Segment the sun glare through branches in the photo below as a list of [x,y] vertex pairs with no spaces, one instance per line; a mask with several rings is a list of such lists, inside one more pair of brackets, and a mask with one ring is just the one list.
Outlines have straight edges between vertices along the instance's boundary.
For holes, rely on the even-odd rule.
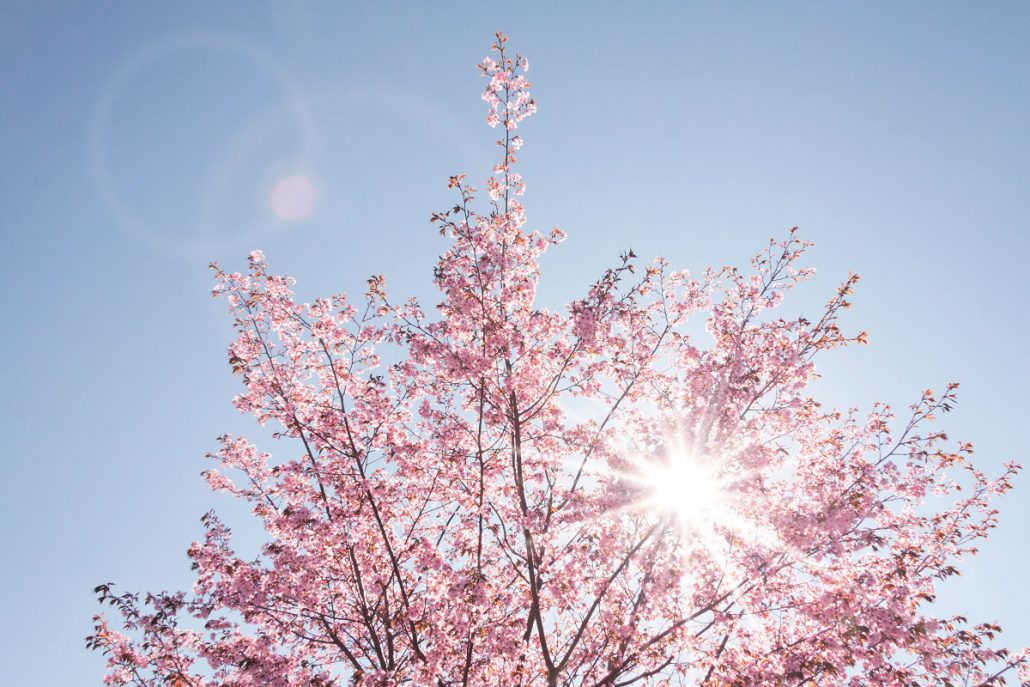
[[663,461],[646,466],[646,472],[638,476],[649,492],[648,503],[656,509],[671,513],[683,529],[692,531],[718,521],[725,507],[725,492],[717,474],[696,455],[686,453],[672,455]]
[[756,518],[750,516],[740,490],[741,478],[733,469],[731,460],[721,453],[693,445],[681,431],[669,431],[659,448],[646,454],[630,453],[627,468],[615,472],[618,478],[633,486],[635,497],[627,509],[665,519],[673,526],[683,559],[700,555],[714,563],[732,578],[731,550],[737,543],[761,541],[768,546],[771,542]]

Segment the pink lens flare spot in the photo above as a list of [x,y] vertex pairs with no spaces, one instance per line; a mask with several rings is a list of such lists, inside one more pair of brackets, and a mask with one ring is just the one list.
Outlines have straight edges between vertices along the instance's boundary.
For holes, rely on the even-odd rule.
[[272,211],[279,220],[286,222],[299,222],[308,218],[313,212],[317,195],[317,189],[313,183],[308,177],[301,175],[283,176],[277,180],[271,192],[269,200]]

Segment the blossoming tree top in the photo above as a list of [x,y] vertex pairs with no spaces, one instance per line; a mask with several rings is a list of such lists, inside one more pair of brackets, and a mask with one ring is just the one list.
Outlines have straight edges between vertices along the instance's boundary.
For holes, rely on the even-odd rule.
[[[1025,655],[994,648],[995,626],[932,615],[935,587],[995,524],[990,498],[1007,490],[1017,465],[991,480],[971,465],[969,444],[953,445],[930,424],[954,402],[956,385],[924,394],[898,421],[886,405],[865,414],[827,410],[807,394],[817,353],[866,339],[837,327],[858,276],[849,276],[814,319],[774,315],[786,292],[813,272],[799,263],[807,246],[793,231],[755,257],[749,269],[709,270],[694,278],[658,260],[642,267],[630,250],[562,313],[536,306],[540,256],[564,235],[527,230],[517,165],[519,123],[537,109],[525,77],[528,63],[498,33],[493,56],[482,61],[489,124],[503,132],[483,211],[463,174],[450,177],[455,204],[431,217],[450,244],[434,269],[442,299],[431,316],[414,300],[391,300],[382,277],[372,277],[364,298],[331,297],[298,304],[290,291],[294,280],[271,273],[261,252],[252,252],[246,274],[213,267],[239,333],[229,349],[229,363],[244,385],[235,407],[276,428],[281,444],[277,461],[244,438],[222,436],[209,483],[248,502],[268,536],[257,559],[247,560],[233,552],[230,532],[212,512],[204,517],[205,537],[188,550],[197,578],[189,593],[117,594],[108,583],[96,591],[120,616],[121,631],[99,615],[88,645],[108,656],[108,685],[238,686],[335,685],[466,687],[673,685],[988,685],[1025,672]],[[685,325],[703,317],[711,340],[695,343]]]

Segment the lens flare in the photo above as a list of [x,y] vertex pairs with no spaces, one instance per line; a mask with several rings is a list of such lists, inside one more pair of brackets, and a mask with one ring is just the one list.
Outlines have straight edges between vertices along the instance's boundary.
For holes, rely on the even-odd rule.
[[277,181],[271,192],[269,202],[274,214],[281,220],[287,222],[299,222],[309,217],[314,209],[317,193],[317,189],[310,179],[301,175],[285,176]]

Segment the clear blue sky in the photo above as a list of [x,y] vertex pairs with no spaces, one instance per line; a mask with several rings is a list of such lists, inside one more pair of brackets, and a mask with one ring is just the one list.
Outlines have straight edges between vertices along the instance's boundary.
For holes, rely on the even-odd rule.
[[[877,398],[903,405],[952,378],[963,382],[960,407],[945,420],[952,435],[973,441],[984,468],[1027,457],[1027,261],[1030,254],[1030,2],[525,4],[248,3],[58,3],[28,0],[0,5],[0,216],[3,300],[0,516],[2,541],[0,655],[8,685],[99,684],[103,662],[82,649],[94,610],[91,587],[111,579],[130,589],[180,588],[191,581],[184,549],[202,533],[198,518],[213,505],[237,520],[240,512],[198,478],[218,434],[252,429],[228,403],[238,388],[224,357],[230,333],[223,303],[209,298],[209,260],[240,268],[249,249],[262,247],[275,269],[298,276],[301,297],[362,289],[369,273],[386,273],[392,293],[430,294],[431,263],[443,244],[426,220],[450,201],[445,178],[458,171],[482,179],[495,155],[474,66],[500,28],[529,59],[540,110],[524,127],[523,167],[531,225],[566,229],[570,239],[545,259],[544,293],[550,306],[569,300],[625,248],[690,268],[743,262],[768,239],[796,223],[817,246],[810,257],[820,276],[784,307],[809,315],[849,269],[864,275],[849,322],[871,332],[871,346],[826,357],[820,393],[833,404],[862,406]],[[944,594],[945,607],[1004,623],[1012,645],[1030,644],[1030,596],[1026,592],[1030,480],[1024,476],[1002,505],[1003,526]],[[306,222],[283,224],[269,211],[268,197],[276,178],[304,174],[319,187],[318,205]]]

